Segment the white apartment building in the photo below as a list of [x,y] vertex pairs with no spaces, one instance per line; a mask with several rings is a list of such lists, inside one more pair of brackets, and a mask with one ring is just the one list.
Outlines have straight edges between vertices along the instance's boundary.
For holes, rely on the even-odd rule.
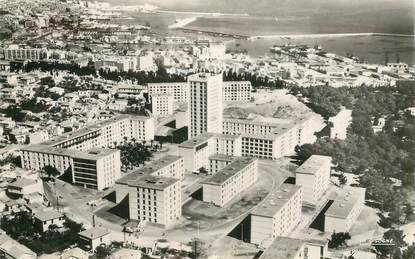
[[151,109],[153,116],[173,115],[173,96],[169,94],[151,94],[150,97],[151,107]]
[[222,89],[223,81],[222,74],[215,75],[203,73],[200,73],[189,76],[188,79],[190,89],[189,92],[189,114],[190,118],[189,133],[189,137],[193,138],[204,133],[222,133],[223,120]]
[[277,237],[288,236],[299,223],[301,219],[302,201],[303,194],[300,186],[289,184],[282,184],[279,188],[270,193],[262,202],[255,207],[251,213],[251,243],[259,245],[273,240]]
[[47,57],[47,50],[42,48],[20,48],[19,46],[13,45],[8,48],[4,49],[4,59],[7,60],[39,60],[46,59]]
[[155,70],[155,64],[151,55],[141,55],[137,57],[137,71],[145,71],[147,72]]
[[210,155],[214,154],[214,149],[213,144],[211,140],[212,139],[211,134],[204,134],[189,140],[182,143],[178,146],[179,155],[186,158],[184,161],[184,166],[186,170],[190,172],[194,172],[198,170],[203,167],[207,170],[208,168],[208,160]]
[[128,194],[128,190],[124,188],[117,188],[120,184],[122,185],[128,182],[132,182],[141,177],[147,176],[151,176],[163,178],[173,178],[179,180],[183,180],[185,176],[184,165],[184,161],[183,157],[171,155],[166,155],[157,160],[151,162],[143,167],[136,170],[130,174],[125,176],[117,182],[116,187],[116,202],[119,203]]
[[184,142],[179,145],[179,155],[186,158],[185,161],[185,169],[191,172],[196,171],[203,167],[208,171],[209,165],[209,156],[216,154],[220,154],[230,156],[241,156],[242,152],[242,140],[241,136],[232,135],[216,134],[206,133]]
[[330,134],[330,138],[335,139],[342,139],[342,140],[346,139],[347,135],[347,128],[348,128],[352,121],[352,110],[346,109],[342,109],[336,116],[332,117],[329,118],[329,122],[331,123]]
[[217,154],[221,154],[231,156],[242,156],[242,136],[238,135],[213,134],[212,139],[213,144],[215,148],[214,153]]
[[232,156],[217,154],[215,154],[209,157],[209,174],[214,174],[216,173],[231,163],[237,158],[233,156]]
[[[64,134],[36,145],[32,145],[21,149],[21,160],[23,168],[39,171],[48,165],[54,167],[62,173],[70,167],[74,174],[79,173],[74,167],[74,162],[79,161],[85,158],[91,158],[85,167],[97,169],[94,177],[99,177],[95,180],[84,179],[74,182],[85,187],[96,188],[100,190],[109,186],[120,176],[119,170],[120,162],[119,153],[112,150],[108,152],[100,147],[106,147],[113,146],[115,142],[119,143],[124,141],[124,137],[128,139],[134,138],[139,141],[148,141],[154,138],[154,119],[150,117],[121,115],[86,127],[77,131]],[[104,170],[102,175],[99,171],[102,168],[112,168],[114,169],[110,175]],[[77,167],[82,170],[84,162],[80,162]],[[79,179],[83,178],[80,175]]]
[[298,129],[297,125],[293,124],[281,124],[283,125],[273,126],[271,134],[262,135],[250,134],[242,134],[242,156],[251,156],[260,158],[265,159],[276,159],[285,156],[294,154],[295,147],[298,143]]
[[317,204],[328,188],[329,186],[331,167],[331,157],[327,156],[313,155],[303,163],[296,171],[296,185],[299,185],[303,187],[303,191],[304,203],[312,205],[317,205]]
[[134,57],[125,56],[123,57],[106,57],[100,60],[95,61],[94,64],[94,68],[97,70],[104,69],[102,70],[117,71],[136,71],[137,65],[137,59]]
[[364,207],[366,189],[364,188],[347,186],[342,189],[340,194],[338,195],[325,213],[324,228],[324,232],[348,232],[355,222],[359,216]]
[[240,135],[242,136],[242,156],[252,156],[267,159],[276,159],[283,156],[291,155],[294,153],[296,145],[301,145],[307,143],[312,143],[316,140],[314,133],[321,130],[322,125],[319,119],[314,116],[310,116],[309,118],[300,119],[294,122],[279,121],[278,119],[259,116],[252,119],[245,119],[223,118],[223,134]]
[[258,173],[258,161],[256,158],[240,157],[237,158],[231,163],[207,179],[202,182],[203,196],[203,201],[212,203],[220,207],[224,206],[240,193],[244,191],[257,181]]
[[251,100],[251,95],[252,87],[251,82],[247,81],[227,81],[223,82],[223,101],[228,102],[234,102],[243,101],[247,102]]
[[73,184],[86,188],[101,190],[114,185],[116,180],[121,177],[121,168],[120,151],[112,149],[102,149],[94,148],[96,149],[91,149],[85,152],[76,152],[72,157],[72,174]]
[[183,180],[185,176],[184,163],[184,158],[180,156],[170,155],[166,155],[157,160],[153,161],[150,163],[139,169],[134,172],[136,174],[149,175],[163,177],[167,177],[174,178],[179,180]]
[[141,222],[149,222],[158,224],[169,227],[175,224],[181,217],[181,181],[175,178],[155,176],[146,174],[133,173],[118,180],[116,186],[116,192],[117,200],[123,200],[128,193],[129,213],[129,219],[137,220]]
[[229,134],[233,135],[238,134],[264,135],[268,135],[272,133],[273,128],[277,126],[278,124],[267,122],[247,119],[243,119],[223,118],[223,134]]
[[[154,94],[170,94],[174,96],[174,101],[179,102],[189,102],[189,94],[190,86],[188,82],[175,82],[171,83],[167,82],[165,83],[148,83],[147,88],[149,95]],[[250,81],[227,81],[222,83],[222,95],[223,101],[227,102],[246,101],[246,102],[251,100],[251,95],[252,87]]]
[[174,101],[179,102],[186,102],[186,104],[189,100],[189,83],[187,82],[174,82],[172,83],[149,83],[147,86],[148,93],[149,95],[156,94],[168,94],[173,96]]

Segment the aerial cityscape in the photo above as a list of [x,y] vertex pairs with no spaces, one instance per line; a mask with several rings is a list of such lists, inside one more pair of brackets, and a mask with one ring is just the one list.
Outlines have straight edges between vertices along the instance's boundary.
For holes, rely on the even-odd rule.
[[247,0],[2,0],[0,4],[0,259],[161,259],[165,258],[256,259],[415,259],[415,3],[411,0],[326,1],[322,0],[266,0],[255,2]]

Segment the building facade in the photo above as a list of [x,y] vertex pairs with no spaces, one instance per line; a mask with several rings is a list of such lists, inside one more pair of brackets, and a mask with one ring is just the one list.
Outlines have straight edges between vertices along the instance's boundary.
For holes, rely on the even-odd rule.
[[255,158],[239,157],[213,175],[202,182],[203,196],[203,201],[212,203],[220,207],[224,206],[240,193],[244,191],[257,181],[258,173],[258,160]]
[[325,156],[313,155],[303,163],[296,171],[296,184],[303,187],[304,199],[304,203],[312,205],[316,205],[329,187],[331,167],[331,157]]
[[348,232],[355,222],[359,216],[364,207],[366,189],[364,188],[347,186],[342,189],[340,194],[338,195],[325,213],[324,228],[324,232]]
[[265,242],[273,241],[277,237],[288,236],[299,223],[301,219],[302,201],[303,194],[300,186],[289,184],[283,184],[271,193],[258,205],[254,209],[251,213],[251,243],[261,245]]
[[223,101],[228,102],[247,102],[251,100],[251,95],[252,87],[251,82],[247,81],[227,81],[223,82]]
[[216,154],[213,155],[209,157],[209,174],[214,174],[216,173],[228,165],[233,161],[237,158],[236,157],[224,155]]
[[129,212],[129,218],[135,220],[155,223],[169,227],[178,221],[181,216],[181,182],[184,178],[184,167],[183,158],[178,156],[167,155],[124,177],[118,180],[115,185],[116,191],[116,198],[117,204],[128,196]]
[[157,116],[172,115],[173,113],[173,96],[169,94],[152,94],[150,95],[151,109],[153,116]]
[[189,137],[192,138],[205,133],[222,133],[223,120],[222,97],[222,90],[223,80],[221,74],[214,75],[210,74],[200,73],[188,77],[189,87],[189,114],[190,118],[189,133]]
[[4,59],[7,60],[39,60],[46,59],[47,57],[47,51],[46,49],[28,48],[21,48],[17,46],[12,46],[4,50]]
[[149,83],[147,86],[148,93],[149,95],[156,94],[168,94],[173,96],[174,101],[179,102],[183,102],[187,103],[189,100],[189,86],[188,82],[175,82],[173,83]]
[[112,149],[91,149],[85,152],[75,153],[72,157],[72,176],[73,184],[86,188],[101,190],[114,185],[115,181],[121,177],[121,168],[120,151]]
[[129,214],[129,219],[137,220],[141,222],[149,222],[169,227],[175,224],[181,218],[181,181],[177,179],[169,177],[162,177],[145,174],[143,175],[133,173],[121,179],[116,183],[116,192],[117,199],[122,198],[122,195],[128,194]]
[[26,147],[20,150],[21,156],[22,168],[40,171],[46,166],[51,166],[63,173],[70,168],[75,183],[85,187],[101,190],[112,185],[120,176],[120,156],[119,151],[103,149],[100,147],[110,147],[117,143],[133,138],[139,141],[148,141],[154,139],[154,119],[150,117],[122,115],[91,125],[77,131],[64,134],[39,144]]
[[186,158],[185,161],[185,169],[193,173],[203,167],[206,171],[210,167],[209,162],[209,157],[212,155],[217,154],[229,156],[241,156],[242,152],[242,140],[241,136],[234,135],[214,134],[209,133],[205,133],[182,143],[179,146],[179,155]]

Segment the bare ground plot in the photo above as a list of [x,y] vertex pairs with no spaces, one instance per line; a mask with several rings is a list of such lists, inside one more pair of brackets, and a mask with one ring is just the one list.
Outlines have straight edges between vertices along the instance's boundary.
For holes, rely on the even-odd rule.
[[244,105],[228,103],[225,107],[224,112],[224,117],[239,118],[247,118],[251,114],[257,114],[265,117],[276,118],[280,119],[280,123],[289,123],[299,119],[305,118],[311,114],[314,114],[307,106],[297,100],[297,98],[287,93],[287,90],[276,90],[272,91],[260,90],[253,94],[254,102],[244,103]]

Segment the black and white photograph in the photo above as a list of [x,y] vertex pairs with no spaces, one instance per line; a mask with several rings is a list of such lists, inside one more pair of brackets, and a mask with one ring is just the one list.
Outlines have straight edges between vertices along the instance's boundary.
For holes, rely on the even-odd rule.
[[415,259],[415,0],[49,0],[0,0],[0,259]]

